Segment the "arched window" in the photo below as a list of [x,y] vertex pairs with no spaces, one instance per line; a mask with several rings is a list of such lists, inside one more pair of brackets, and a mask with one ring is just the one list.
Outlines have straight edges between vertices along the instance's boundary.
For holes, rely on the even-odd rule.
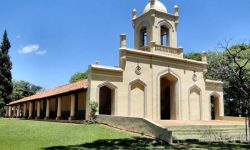
[[161,45],[168,46],[169,46],[169,29],[167,27],[163,26],[161,26]]
[[143,47],[147,45],[147,31],[146,27],[143,27],[140,31],[140,47]]

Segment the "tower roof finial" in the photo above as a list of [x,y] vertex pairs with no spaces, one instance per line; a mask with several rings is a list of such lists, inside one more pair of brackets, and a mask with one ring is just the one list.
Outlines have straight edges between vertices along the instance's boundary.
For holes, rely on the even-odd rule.
[[154,9],[161,12],[167,13],[167,8],[158,0],[150,0],[150,1],[145,8],[143,12],[143,14],[144,14],[151,10],[152,9]]

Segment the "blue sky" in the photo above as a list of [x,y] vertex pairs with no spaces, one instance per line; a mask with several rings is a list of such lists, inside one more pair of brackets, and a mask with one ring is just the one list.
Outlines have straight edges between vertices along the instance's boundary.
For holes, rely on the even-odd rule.
[[[122,33],[127,33],[128,47],[133,47],[133,30],[131,22],[131,11],[135,7],[140,15],[148,1],[142,0],[75,0],[1,0],[0,19],[0,33],[7,29],[12,46],[10,50],[10,54],[13,65],[12,75],[14,79],[28,81],[34,84],[40,85],[47,89],[68,83],[70,76],[76,72],[85,71],[88,67],[88,65],[94,63],[98,59],[102,65],[118,66],[118,61],[119,35]],[[204,50],[211,50],[216,48],[217,43],[226,39],[232,38],[239,41],[250,39],[250,0],[160,0],[167,6],[168,12],[173,13],[173,5],[177,4],[180,9],[180,23],[178,29],[178,45],[184,47],[185,53],[190,52],[198,52]]]

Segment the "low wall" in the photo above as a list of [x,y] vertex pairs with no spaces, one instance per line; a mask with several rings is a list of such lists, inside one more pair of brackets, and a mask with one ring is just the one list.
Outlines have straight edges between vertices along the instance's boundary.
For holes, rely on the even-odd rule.
[[244,117],[240,117],[226,116],[220,116],[219,115],[218,120],[231,121],[244,122],[245,122],[245,118]]
[[147,119],[141,118],[128,117],[116,116],[98,115],[97,120],[100,123],[117,128],[128,131],[141,134],[152,137],[158,139],[162,140],[169,143],[170,145],[172,142],[172,132],[167,130],[167,128],[161,126]]

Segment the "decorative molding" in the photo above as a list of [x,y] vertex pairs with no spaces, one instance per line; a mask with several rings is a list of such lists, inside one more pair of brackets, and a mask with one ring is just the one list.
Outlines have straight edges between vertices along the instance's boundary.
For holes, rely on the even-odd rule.
[[148,21],[143,21],[141,22],[137,25],[135,27],[137,32],[139,33],[141,28],[144,27],[148,28],[147,29],[147,31],[150,26],[150,22]]
[[209,96],[209,97],[214,96],[219,98],[220,97],[220,93],[219,95],[216,91],[214,91],[210,93]]
[[[134,59],[147,61],[158,62],[169,65],[169,64],[174,65],[185,68],[191,68],[188,70],[193,70],[195,68],[197,70],[202,70],[202,71],[204,70],[203,66],[197,67],[198,64],[194,65],[193,65],[191,61],[188,60],[175,57],[166,56],[157,54],[152,54],[153,53],[149,54],[149,55],[162,57],[168,59],[174,59],[174,60],[183,62],[185,64],[181,64],[172,62],[168,62],[154,59],[150,58],[145,58],[133,56],[129,56],[128,54],[127,58],[134,58]],[[137,52],[138,50],[129,50],[127,51],[134,53],[132,52],[139,53],[139,54],[142,53],[146,54],[151,52],[146,52],[140,51],[142,52]],[[190,62],[190,64],[187,65],[187,63],[188,63]],[[204,64],[199,64],[200,65],[206,65]]]
[[139,64],[140,63],[138,63],[135,69],[135,72],[137,75],[141,75],[141,69],[142,69]]
[[121,76],[113,75],[100,74],[92,73],[92,76],[100,76],[104,77],[102,76],[111,77],[122,78],[122,74]]
[[205,66],[203,65],[207,66],[208,64],[205,62],[198,61],[189,59],[181,58],[182,57],[177,57],[165,55],[163,55],[155,53],[143,51],[137,49],[127,48],[120,48],[121,51],[127,51],[125,52],[135,53],[141,55],[151,56],[152,58],[152,56],[164,58],[175,60],[180,61],[186,63],[190,63],[198,65],[202,65],[201,67]]
[[105,66],[93,64],[89,66],[91,67],[89,68],[94,69],[103,70],[108,71],[112,71],[123,72],[123,69],[122,68],[107,66]]
[[195,83],[197,81],[197,77],[196,72],[195,70],[192,78],[192,79]]
[[215,80],[211,80],[207,79],[204,81],[208,84],[225,84],[221,81]]
[[174,29],[172,25],[166,20],[162,20],[157,23],[157,27],[159,28],[164,25],[169,29],[172,29],[172,32],[174,32]]

